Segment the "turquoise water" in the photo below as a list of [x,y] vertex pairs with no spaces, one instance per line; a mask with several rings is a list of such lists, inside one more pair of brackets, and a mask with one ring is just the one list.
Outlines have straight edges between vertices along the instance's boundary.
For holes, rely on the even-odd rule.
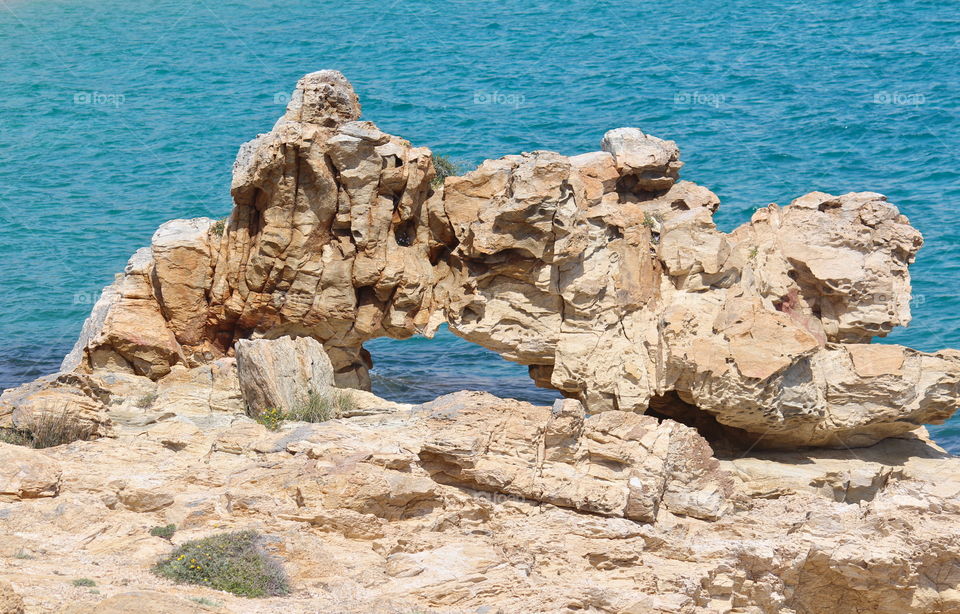
[[[606,129],[630,125],[679,142],[686,165],[683,176],[712,188],[724,202],[716,220],[726,231],[748,219],[754,208],[810,192],[883,191],[927,237],[914,268],[914,324],[888,338],[927,351],[960,344],[960,178],[958,174],[960,25],[953,4],[940,1],[715,0],[648,2],[622,1],[380,2],[137,0],[0,0],[0,339],[0,388],[55,370],[76,336],[93,300],[136,248],[147,244],[155,227],[169,218],[228,214],[230,170],[238,145],[272,126],[298,76],[320,68],[339,68],[354,82],[367,117],[384,129],[471,165],[484,159],[536,148],[571,154],[594,150]],[[523,369],[444,333],[435,340],[371,343],[380,392],[418,400],[444,390],[475,386],[542,401],[551,395],[533,389]],[[960,452],[960,421],[934,430],[940,442]]]

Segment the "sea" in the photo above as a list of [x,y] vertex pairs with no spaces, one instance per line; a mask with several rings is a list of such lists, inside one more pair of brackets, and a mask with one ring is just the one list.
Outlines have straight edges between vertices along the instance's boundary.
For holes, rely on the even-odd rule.
[[[953,2],[918,0],[661,0],[499,0],[351,0],[0,0],[0,389],[55,371],[98,295],[160,223],[173,218],[228,215],[231,165],[240,144],[272,128],[300,75],[320,69],[339,69],[353,82],[367,120],[471,168],[484,159],[543,148],[570,155],[597,150],[604,131],[628,125],[679,143],[685,165],[682,176],[711,188],[723,201],[715,220],[727,232],[747,220],[755,209],[817,190],[835,193],[866,190],[884,193],[923,233],[926,243],[913,266],[913,323],[882,340],[928,351],[960,346],[960,16]],[[551,403],[554,393],[534,388],[524,369],[442,330],[434,339],[376,340],[368,345],[375,361],[375,390],[390,399],[418,402],[467,387],[537,402]],[[959,419],[931,429],[938,443],[960,454]]]

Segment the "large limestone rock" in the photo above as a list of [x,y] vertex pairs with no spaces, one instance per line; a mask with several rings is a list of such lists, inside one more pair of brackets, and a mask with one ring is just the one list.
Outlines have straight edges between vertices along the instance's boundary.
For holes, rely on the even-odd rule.
[[311,394],[325,394],[335,385],[332,365],[322,345],[311,337],[294,338],[287,336],[275,340],[260,339],[254,340],[239,340],[236,345],[237,369],[243,397],[249,411],[256,413],[271,408],[287,411],[307,401]]
[[920,235],[883,195],[867,192],[835,196],[814,191],[784,207],[772,205],[759,209],[749,222],[728,235],[716,229],[711,216],[720,202],[710,190],[678,178],[681,164],[676,144],[627,127],[604,134],[600,151],[569,157],[543,150],[489,161],[435,189],[431,152],[361,121],[358,98],[340,72],[322,71],[302,78],[286,111],[273,129],[240,148],[231,185],[235,207],[221,234],[208,218],[166,223],[98,302],[64,370],[128,372],[158,381],[179,366],[192,368],[234,355],[246,338],[311,337],[322,344],[330,358],[336,386],[369,389],[371,358],[362,345],[371,338],[430,335],[445,321],[455,333],[528,367],[534,381],[580,401],[588,412],[652,410],[690,423],[707,421],[731,440],[762,447],[861,446],[948,418],[956,409],[960,383],[960,355],[951,350],[930,354],[870,341],[909,321],[909,266],[922,242]]
[[498,402],[490,394],[465,392],[442,397],[424,407],[430,412],[432,436],[421,448],[419,458],[437,481],[529,499],[607,516],[616,516],[653,523],[662,504],[672,512],[707,519],[718,519],[727,508],[731,485],[705,441],[692,429],[668,420],[662,423],[649,416],[611,410],[587,421],[582,405],[574,400],[558,401],[552,409],[516,402]]

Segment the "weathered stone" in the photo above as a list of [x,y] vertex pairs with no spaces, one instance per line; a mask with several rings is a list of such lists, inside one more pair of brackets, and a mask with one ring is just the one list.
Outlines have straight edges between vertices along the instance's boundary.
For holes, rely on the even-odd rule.
[[490,394],[462,392],[441,397],[423,407],[429,414],[432,436],[420,450],[420,460],[436,480],[608,516],[617,516],[653,523],[662,504],[672,512],[712,520],[722,516],[728,505],[731,483],[719,467],[708,444],[694,430],[671,421],[660,423],[652,417],[617,411],[605,412],[586,421],[582,405],[574,400],[560,401],[551,409],[518,402],[498,402]]
[[108,434],[112,425],[104,402],[109,396],[108,392],[99,386],[96,379],[80,373],[57,373],[4,391],[0,398],[0,425],[23,431],[34,431],[40,428],[48,430],[57,428],[58,423],[68,427],[80,438],[91,438]]
[[[917,435],[851,451],[779,451],[715,461],[703,439],[689,427],[617,410],[586,417],[579,402],[568,399],[549,409],[476,393],[459,393],[407,412],[287,426],[275,433],[241,415],[231,425],[212,423],[197,411],[141,427],[118,421],[115,437],[39,451],[7,446],[35,467],[52,461],[64,475],[54,498],[0,500],[0,556],[9,563],[6,574],[26,601],[52,611],[192,611],[192,607],[241,612],[310,611],[368,614],[381,612],[494,610],[548,613],[573,610],[607,612],[809,612],[843,614],[851,605],[882,614],[945,614],[956,611],[960,568],[960,462]],[[171,545],[148,534],[151,526],[176,523],[175,544],[227,530],[254,528],[268,536],[290,575],[294,593],[281,599],[250,600],[198,586],[172,584],[148,571]],[[102,595],[69,586],[70,578],[94,578]],[[186,598],[217,601],[217,607],[199,604]],[[629,519],[643,509],[646,523]]]
[[0,580],[0,614],[24,614],[25,612],[23,600],[8,582]]
[[159,380],[156,390],[156,398],[150,408],[156,412],[171,412],[179,414],[222,412],[238,413],[244,411],[245,405],[238,375],[237,361],[233,358],[222,358],[191,369],[175,365],[170,374]]
[[674,142],[647,135],[635,128],[620,128],[606,132],[601,143],[601,148],[613,156],[621,177],[628,177],[634,180],[636,188],[647,190],[668,190],[675,182],[682,164],[679,160],[679,150]]
[[216,244],[211,240],[210,233],[215,221],[207,217],[190,220],[174,220],[161,225],[153,236],[151,249],[153,256],[157,283],[156,294],[168,326],[181,345],[195,346],[201,344],[204,338],[207,315],[206,294],[211,285]]
[[142,248],[131,257],[124,271],[111,286],[105,289],[84,326],[80,339],[63,363],[64,368],[95,369],[130,372],[156,379],[168,373],[172,365],[185,359],[182,349],[168,325],[154,291],[153,278],[155,272],[153,254],[149,248]]
[[310,394],[327,394],[334,385],[333,369],[329,358],[319,342],[309,337],[282,337],[278,339],[239,340],[236,345],[237,370],[244,401],[251,411],[258,412],[271,408],[287,411],[307,401]]
[[[94,604],[76,604],[70,605],[61,610],[61,614],[128,614],[133,611],[142,614],[200,614],[208,612],[224,612],[228,614],[233,610],[205,605],[194,600],[190,600],[158,591],[134,591],[120,594],[105,598]],[[213,599],[207,599],[213,604]]]
[[61,483],[61,470],[57,462],[41,452],[23,447],[0,443],[0,501],[11,501],[57,496]]
[[783,208],[773,204],[758,210],[749,222],[729,234],[717,230],[711,218],[720,201],[708,189],[677,179],[681,165],[676,144],[623,127],[604,134],[601,151],[570,157],[542,150],[488,161],[434,189],[432,154],[359,119],[360,107],[351,85],[336,71],[321,71],[301,79],[286,112],[271,131],[243,146],[237,157],[231,191],[236,204],[221,236],[210,230],[211,220],[175,220],[159,229],[151,249],[141,250],[95,308],[79,344],[64,363],[81,370],[128,371],[158,380],[181,364],[190,369],[238,353],[245,339],[312,338],[321,343],[331,362],[336,386],[369,389],[371,360],[362,343],[377,337],[430,336],[445,321],[453,332],[528,367],[535,382],[579,400],[591,414],[611,410],[643,412],[655,404],[661,414],[678,417],[695,407],[741,442],[762,447],[863,446],[950,417],[960,399],[960,353],[923,354],[897,346],[871,347],[870,341],[909,321],[909,266],[922,242],[920,235],[882,195],[866,192],[834,196],[814,191]]
[[124,486],[117,494],[117,501],[125,508],[134,512],[154,512],[169,506],[173,504],[174,498],[170,493],[155,489]]

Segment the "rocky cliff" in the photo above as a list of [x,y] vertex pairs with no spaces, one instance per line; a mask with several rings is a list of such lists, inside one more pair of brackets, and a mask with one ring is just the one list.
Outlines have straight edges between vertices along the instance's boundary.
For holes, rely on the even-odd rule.
[[[951,350],[930,354],[870,341],[909,321],[910,265],[922,242],[919,232],[879,193],[808,194],[783,207],[768,205],[730,234],[717,230],[711,218],[720,202],[710,190],[681,179],[677,145],[626,127],[603,134],[600,151],[569,157],[544,150],[485,162],[473,171],[437,184],[431,152],[361,121],[359,100],[342,74],[326,70],[303,77],[275,128],[240,148],[233,177],[234,208],[228,220],[175,220],[164,224],[100,298],[60,372],[5,392],[0,399],[0,433],[28,431],[53,413],[81,424],[84,440],[41,451],[0,443],[0,526],[10,538],[0,546],[0,593],[43,611],[208,611],[145,571],[170,544],[146,534],[150,526],[171,521],[181,527],[177,541],[227,527],[257,527],[278,539],[295,587],[293,596],[251,602],[218,595],[227,610],[239,612],[682,612],[883,613],[960,612],[960,463],[927,440],[921,425],[950,418],[960,395],[960,354]],[[444,322],[459,335],[528,367],[534,382],[566,396],[551,409],[466,391],[414,407],[370,395],[368,339],[432,334]],[[324,424],[287,423],[274,433],[247,417],[270,408],[289,408],[336,388],[351,389],[351,406]],[[62,588],[64,571],[98,577],[104,595]]]
[[380,336],[431,335],[443,321],[457,334],[528,367],[535,383],[581,401],[589,412],[649,410],[686,421],[693,415],[715,422],[732,439],[766,447],[861,446],[948,418],[957,407],[960,357],[954,350],[930,354],[870,341],[909,321],[910,283],[908,268],[922,242],[919,232],[879,193],[807,194],[783,208],[773,204],[758,210],[751,221],[728,235],[717,230],[711,219],[720,202],[710,190],[678,178],[681,165],[677,145],[626,127],[604,134],[600,151],[572,157],[541,151],[484,162],[478,169],[434,187],[431,151],[380,131],[372,122],[360,121],[360,105],[349,83],[336,71],[323,71],[303,77],[275,129],[242,146],[235,165],[232,189],[235,207],[226,224],[203,218],[165,223],[98,302],[63,370],[124,372],[161,380],[177,365],[193,368],[233,355],[239,339],[310,335],[324,344],[340,386],[369,389],[370,358],[362,343]]

